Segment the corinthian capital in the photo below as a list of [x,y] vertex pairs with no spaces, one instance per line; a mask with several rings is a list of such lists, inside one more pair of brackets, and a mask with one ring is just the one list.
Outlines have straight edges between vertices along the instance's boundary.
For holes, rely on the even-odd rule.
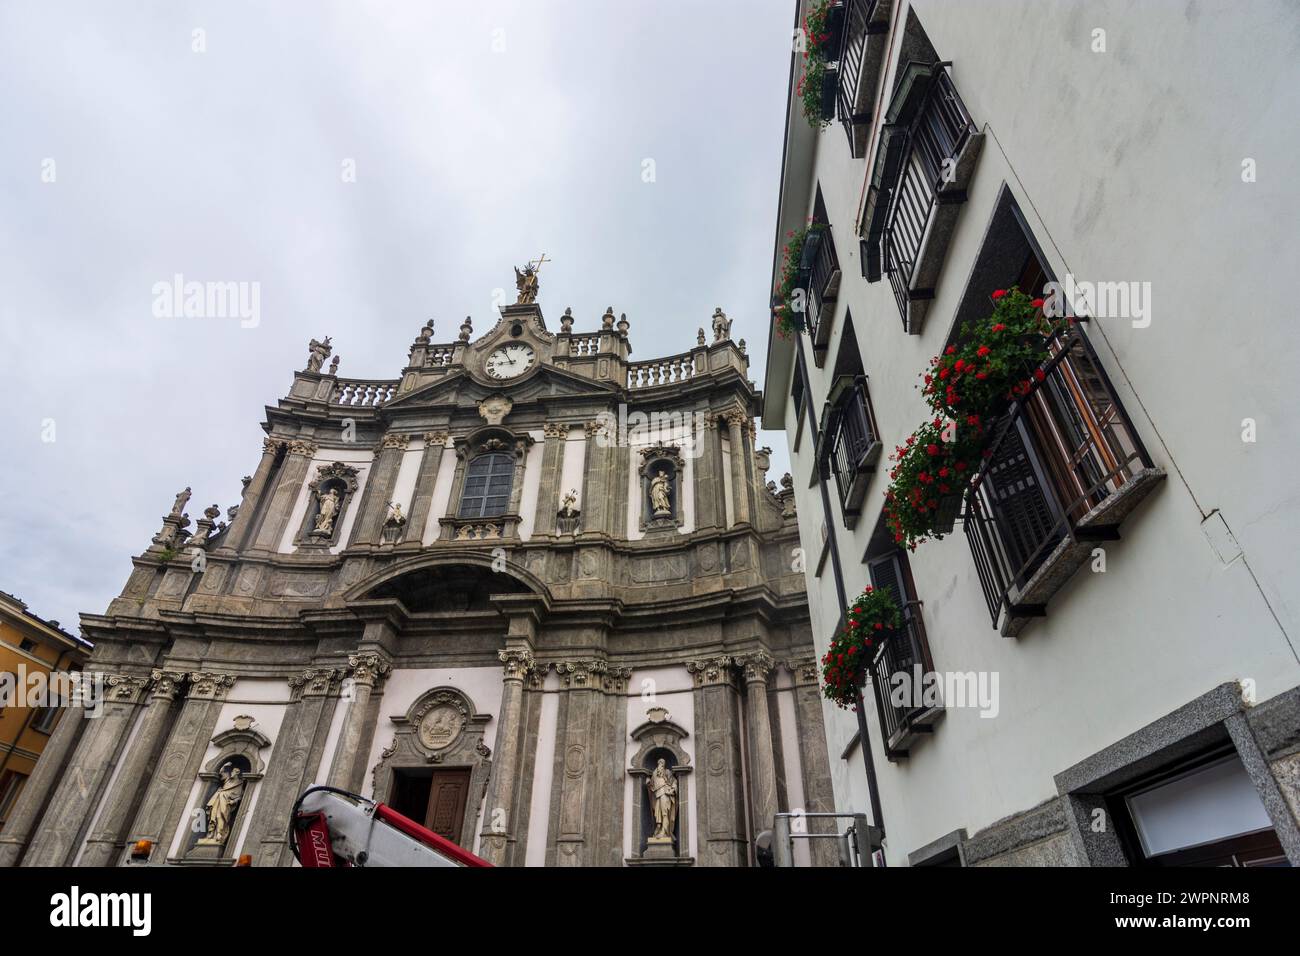
[[320,696],[328,693],[333,685],[343,674],[339,668],[310,668],[288,679],[292,689],[302,688],[304,695]]
[[348,666],[352,673],[353,680],[357,683],[373,686],[378,679],[388,673],[391,669],[391,665],[386,659],[375,653],[351,654],[348,659]]
[[176,671],[169,671],[156,669],[151,672],[150,679],[152,683],[150,696],[154,699],[174,700],[178,698],[181,688],[187,677],[186,672]]
[[234,676],[230,674],[207,671],[196,671],[189,674],[189,680],[190,684],[188,697],[192,699],[214,699],[234,684]]
[[304,439],[296,439],[288,442],[288,454],[295,455],[311,458],[316,454],[318,447],[317,443],[313,441]]
[[775,665],[774,659],[764,651],[758,651],[737,658],[735,663],[743,669],[744,677],[747,683],[759,681],[766,682]]
[[608,669],[607,661],[600,660],[579,660],[577,661],[563,661],[556,664],[556,670],[566,687],[590,688],[599,687]]
[[498,657],[504,668],[504,678],[510,680],[523,680],[536,665],[530,651],[524,648],[508,648],[498,651]]
[[687,662],[686,667],[689,673],[693,675],[696,686],[703,686],[730,683],[733,660],[730,656],[722,655]]
[[133,675],[116,674],[107,676],[104,682],[107,689],[105,696],[108,701],[118,703],[133,703],[139,700],[149,682],[146,678]]
[[284,440],[268,437],[263,439],[263,454],[275,454],[279,449],[285,445]]
[[384,435],[381,442],[381,448],[386,449],[391,448],[404,450],[408,448],[411,435],[393,432],[389,432]]

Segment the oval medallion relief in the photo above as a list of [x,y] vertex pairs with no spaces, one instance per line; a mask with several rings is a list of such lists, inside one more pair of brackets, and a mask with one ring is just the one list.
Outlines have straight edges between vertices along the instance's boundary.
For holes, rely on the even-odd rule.
[[445,749],[457,739],[465,723],[465,718],[458,708],[450,704],[442,704],[429,710],[420,721],[417,732],[420,741],[427,749],[434,750]]

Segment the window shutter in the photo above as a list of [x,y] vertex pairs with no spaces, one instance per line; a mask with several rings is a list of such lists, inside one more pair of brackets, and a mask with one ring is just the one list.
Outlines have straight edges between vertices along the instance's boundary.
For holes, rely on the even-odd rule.
[[897,552],[892,552],[883,557],[872,560],[867,564],[873,587],[886,590],[891,594],[900,610],[904,608],[908,601],[905,591],[902,569]]

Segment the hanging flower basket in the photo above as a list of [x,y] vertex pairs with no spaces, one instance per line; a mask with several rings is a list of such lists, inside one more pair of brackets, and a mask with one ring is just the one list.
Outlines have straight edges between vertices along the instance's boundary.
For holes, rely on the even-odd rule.
[[953,493],[939,497],[935,511],[934,522],[937,534],[950,534],[954,529],[956,520],[960,513],[963,497],[960,493]]
[[977,470],[984,439],[984,428],[976,416],[961,423],[939,416],[921,426],[891,454],[890,484],[886,492],[885,519],[895,543],[911,550],[930,538],[941,538],[952,531],[964,490]]
[[858,692],[865,682],[868,668],[876,647],[889,638],[900,625],[901,616],[896,603],[888,591],[869,587],[846,610],[844,624],[835,635],[827,652],[822,659],[823,695],[841,708],[855,708]]
[[985,318],[963,324],[958,342],[933,358],[922,376],[921,393],[935,415],[895,450],[884,512],[895,542],[910,549],[932,537],[938,539],[953,531],[966,489],[992,437],[989,428],[1015,400],[1028,394],[1045,376],[1042,366],[1051,357],[1047,344],[1063,323],[1043,316],[1043,299],[1033,299],[1014,288],[993,292],[994,310]]
[[787,232],[787,242],[783,249],[780,280],[774,294],[774,300],[778,302],[773,309],[777,322],[777,332],[785,338],[795,332],[805,331],[806,326],[808,269],[803,266],[806,245],[820,241],[820,232],[827,227],[824,223],[810,222],[800,229]]
[[805,117],[814,128],[824,128],[834,116],[834,107],[838,77],[836,68],[832,65],[838,58],[843,22],[843,7],[837,0],[823,0],[807,13],[802,24],[804,41],[803,60],[803,71],[795,89],[802,100]]

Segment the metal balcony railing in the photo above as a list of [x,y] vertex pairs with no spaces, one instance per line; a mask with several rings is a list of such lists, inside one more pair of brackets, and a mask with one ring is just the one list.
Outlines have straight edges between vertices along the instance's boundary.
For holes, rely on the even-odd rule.
[[995,629],[1006,612],[1003,634],[1018,632],[1025,618],[1044,615],[1047,601],[1091,552],[1092,542],[1116,539],[1119,523],[1160,477],[1082,329],[1073,325],[1049,340],[1049,359],[1041,366],[1042,378],[1030,374],[1030,392],[1014,402],[993,428],[993,442],[965,497],[964,528]]
[[823,224],[823,228],[810,232],[805,242],[805,250],[803,274],[807,305],[807,329],[815,347],[820,344],[823,349],[829,334],[829,321],[838,293],[841,277],[839,262],[829,224]]
[[841,50],[839,56],[838,86],[836,101],[836,117],[842,124],[849,139],[851,154],[858,156],[857,132],[859,126],[869,125],[872,113],[859,107],[863,99],[870,103],[870,90],[863,96],[862,86],[870,37],[887,30],[887,24],[872,24],[872,19],[880,0],[846,0]]
[[897,181],[891,185],[891,197],[882,238],[884,263],[905,329],[910,332],[909,305],[910,300],[933,297],[933,289],[914,288],[914,280],[932,210],[941,199],[940,188],[945,179],[951,177],[957,157],[970,137],[978,133],[946,70],[939,70],[934,76],[920,108],[907,128],[899,133],[905,138]]
[[868,398],[866,375],[843,376],[834,383],[830,391],[823,429],[824,443],[821,453],[823,457],[823,473],[828,470],[833,473],[847,525],[851,526],[860,512],[870,478],[879,459],[882,447]]
[[[908,747],[918,734],[933,733],[932,723],[941,711],[941,706],[926,705],[923,700],[923,675],[931,673],[933,668],[921,618],[921,605],[917,602],[909,602],[901,609],[902,623],[898,629],[886,635],[878,645],[869,670],[887,755],[892,760],[908,756]],[[912,692],[901,702],[895,701],[893,676],[904,673],[909,677],[905,686]]]

